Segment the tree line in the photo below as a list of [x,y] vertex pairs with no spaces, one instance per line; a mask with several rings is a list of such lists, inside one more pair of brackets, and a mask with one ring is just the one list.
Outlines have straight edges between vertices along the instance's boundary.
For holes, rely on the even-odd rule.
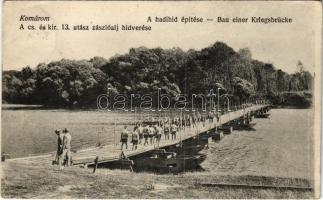
[[[296,73],[290,74],[276,68],[273,64],[263,62],[253,59],[249,48],[244,48],[236,51],[223,42],[216,42],[215,44],[200,50],[191,49],[187,51],[177,48],[168,49],[156,48],[149,49],[145,47],[131,48],[127,54],[114,56],[109,59],[101,57],[95,57],[89,60],[72,60],[64,59],[47,63],[40,63],[34,68],[27,66],[18,71],[14,70],[3,71],[2,82],[2,103],[29,104],[36,104],[60,107],[90,107],[96,105],[97,96],[106,92],[107,88],[111,88],[114,94],[147,94],[156,92],[159,87],[163,93],[174,97],[179,94],[206,94],[212,89],[221,88],[220,94],[226,93],[232,95],[232,102],[243,102],[255,98],[264,97],[278,103],[283,101],[285,93],[300,95],[299,91],[311,91],[313,79],[312,75],[305,70],[301,62],[296,65],[300,68]],[[305,95],[309,101],[309,96]]]

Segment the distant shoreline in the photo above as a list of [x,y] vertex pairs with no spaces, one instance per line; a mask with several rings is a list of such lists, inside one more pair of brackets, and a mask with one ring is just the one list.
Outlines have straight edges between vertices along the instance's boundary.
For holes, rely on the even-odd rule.
[[276,105],[274,104],[270,107],[273,109],[310,109],[314,106],[310,105],[284,105],[278,104]]

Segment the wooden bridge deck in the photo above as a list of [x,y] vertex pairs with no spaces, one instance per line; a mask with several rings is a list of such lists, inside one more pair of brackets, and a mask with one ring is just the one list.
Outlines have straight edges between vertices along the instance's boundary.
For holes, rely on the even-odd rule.
[[[237,119],[251,111],[256,111],[267,106],[268,105],[254,105],[254,106],[239,110],[227,113],[221,116],[218,123],[216,119],[212,122],[207,121],[204,123],[200,122],[194,127],[186,127],[182,130],[178,131],[176,140],[165,140],[163,134],[159,145],[155,144],[149,144],[145,146],[142,144],[138,144],[137,150],[131,150],[132,144],[128,143],[128,148],[123,151],[126,156],[131,156],[135,155],[152,150],[156,148],[160,148],[175,144],[181,141],[197,135],[201,133],[205,132],[218,126],[226,123],[234,119]],[[96,156],[98,156],[100,161],[106,161],[115,159],[119,158],[121,152],[120,145],[109,145],[94,149],[90,151],[79,152],[79,153],[73,155],[74,164],[80,164],[93,163]]]
[[[194,127],[186,127],[182,130],[178,131],[176,140],[165,140],[163,134],[159,144],[149,144],[145,146],[142,144],[138,144],[137,150],[131,150],[132,144],[128,142],[128,149],[124,149],[123,153],[127,156],[137,155],[154,149],[159,147],[160,148],[175,144],[181,141],[197,135],[204,132],[226,123],[232,120],[237,119],[241,117],[251,111],[256,111],[268,106],[269,105],[253,105],[253,106],[223,114],[217,122],[216,118],[213,122],[206,121],[205,123],[201,122]],[[116,145],[112,144],[95,148],[87,149],[74,153],[72,153],[73,163],[77,165],[84,164],[89,164],[93,163],[95,159],[98,155],[100,163],[101,162],[118,159],[121,153],[120,144]],[[51,163],[51,160],[53,160],[55,155],[42,155],[44,156],[27,157],[25,158],[11,159],[7,161],[27,161],[31,162],[33,160],[39,162],[47,162]]]

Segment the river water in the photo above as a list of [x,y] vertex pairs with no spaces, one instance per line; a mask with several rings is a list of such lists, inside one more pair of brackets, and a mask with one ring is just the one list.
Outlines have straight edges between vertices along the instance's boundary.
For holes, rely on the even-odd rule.
[[[274,109],[270,111],[271,115],[269,119],[255,119],[256,125],[252,131],[234,131],[232,135],[227,135],[219,142],[210,144],[206,160],[201,166],[208,171],[215,171],[218,173],[240,173],[266,175],[301,177],[309,177],[312,173],[311,169],[312,165],[312,127],[313,123],[312,110],[308,109]],[[58,129],[68,128],[73,138],[72,145],[74,149],[78,149],[95,146],[99,143],[104,144],[109,144],[118,143],[120,132],[124,124],[131,124],[137,119],[157,117],[157,113],[111,112],[85,111],[53,110],[32,109],[30,110],[2,110],[2,129],[1,144],[2,152],[8,153],[12,157],[20,157],[51,152],[55,151],[57,139],[53,130]]]
[[2,136],[1,140],[2,148],[2,152],[8,153],[12,157],[21,157],[47,153],[55,151],[57,143],[57,135],[53,132],[57,129],[60,130],[67,128],[72,136],[72,147],[74,150],[84,148],[96,146],[98,143],[103,144],[109,144],[118,143],[120,134],[121,131],[124,125],[130,125],[140,119],[150,119],[159,115],[155,112],[151,113],[145,112],[140,114],[133,112],[112,112],[92,110],[88,111],[74,111],[61,109],[59,110],[48,110],[36,109],[22,110],[18,109],[16,110],[2,110]]
[[272,109],[270,112],[270,118],[264,119],[255,119],[256,124],[251,131],[234,131],[233,134],[227,135],[219,142],[215,143],[210,143],[207,153],[208,157],[202,165],[206,170],[221,174],[221,173],[235,175],[233,174],[279,177],[283,177],[304,178],[313,181],[313,111],[309,109]]

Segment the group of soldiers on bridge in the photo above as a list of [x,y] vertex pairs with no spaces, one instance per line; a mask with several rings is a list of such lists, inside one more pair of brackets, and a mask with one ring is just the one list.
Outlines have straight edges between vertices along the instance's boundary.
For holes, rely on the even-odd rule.
[[[137,122],[131,131],[128,126],[124,126],[123,131],[122,129],[120,138],[121,148],[122,151],[124,147],[128,150],[128,140],[132,145],[132,150],[136,150],[138,145],[159,145],[163,134],[165,140],[175,140],[179,137],[176,137],[177,133],[187,127],[196,127],[197,123],[202,123],[204,127],[206,121],[212,122],[215,120],[219,121],[220,115],[226,113],[232,111],[228,109],[221,111],[220,110],[216,111],[202,112],[196,111],[191,113],[179,112],[176,116],[172,118],[168,117],[160,118],[156,120],[152,118],[150,121]],[[233,111],[234,110],[242,109],[252,105],[251,102],[247,104],[242,104],[241,106],[237,106],[233,107]]]

